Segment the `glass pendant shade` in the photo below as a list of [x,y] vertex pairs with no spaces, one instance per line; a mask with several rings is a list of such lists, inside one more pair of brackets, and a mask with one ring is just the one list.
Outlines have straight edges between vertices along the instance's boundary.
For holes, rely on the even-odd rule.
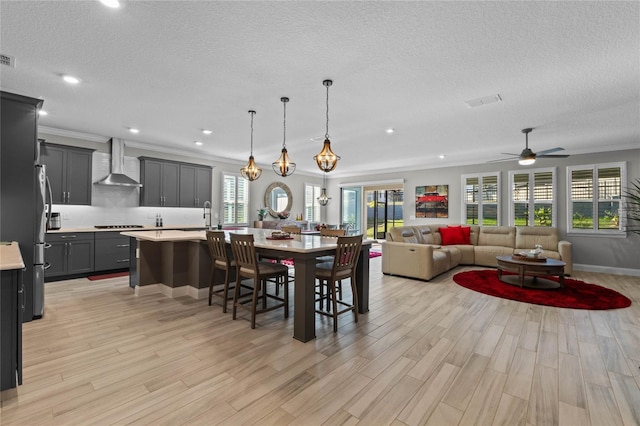
[[329,202],[332,199],[326,195],[326,188],[322,188],[320,196],[317,199],[320,205],[322,206],[326,206]]
[[254,159],[253,155],[250,155],[248,164],[241,169],[241,175],[245,178],[251,181],[257,180],[261,175],[262,169],[257,166]]
[[331,197],[328,197],[326,191],[326,172],[323,176],[323,179],[321,193],[319,197],[317,197],[318,203],[322,206],[326,206],[329,202],[331,199]]
[[249,160],[248,164],[240,169],[242,177],[251,181],[257,180],[261,175],[262,169],[257,166],[254,159],[252,151],[253,151],[253,118],[256,112],[250,109],[249,114],[251,114],[251,148]]
[[275,173],[283,177],[287,177],[294,173],[296,167],[296,163],[292,162],[289,156],[286,148],[283,148],[280,156],[277,161],[271,164]]
[[322,171],[326,173],[331,171],[335,169],[338,161],[341,158],[335,154],[331,149],[330,140],[325,138],[323,149],[314,158],[318,166]]
[[323,85],[327,88],[326,95],[326,128],[324,144],[322,150],[314,158],[319,168],[325,173],[330,172],[336,168],[338,160],[341,158],[331,150],[328,127],[329,127],[329,88],[332,84],[332,80],[324,80]]
[[282,97],[280,102],[283,102],[284,111],[283,118],[283,145],[280,157],[276,161],[272,163],[272,167],[275,173],[283,177],[287,177],[294,173],[297,164],[290,160],[286,147],[286,103],[290,101],[288,97]]

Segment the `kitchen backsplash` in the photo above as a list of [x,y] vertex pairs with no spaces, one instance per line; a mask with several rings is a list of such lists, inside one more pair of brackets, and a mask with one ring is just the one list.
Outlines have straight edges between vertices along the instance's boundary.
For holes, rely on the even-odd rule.
[[[92,206],[66,205],[53,204],[52,211],[61,213],[62,221],[62,228],[79,228],[92,227],[96,225],[144,225],[151,226],[155,225],[156,215],[161,214],[164,225],[181,225],[204,224],[203,209],[199,208],[173,208],[151,207],[139,207],[139,188],[98,185],[93,184],[92,189]],[[107,153],[94,152],[92,162],[92,183],[104,178],[111,170],[111,155]],[[132,157],[124,157],[124,173],[135,180],[140,181],[140,170],[139,159]]]

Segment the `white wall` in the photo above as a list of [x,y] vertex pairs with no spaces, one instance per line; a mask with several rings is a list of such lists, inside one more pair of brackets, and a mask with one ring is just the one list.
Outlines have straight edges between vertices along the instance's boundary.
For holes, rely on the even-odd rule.
[[[407,225],[417,224],[440,223],[456,224],[461,222],[461,209],[462,189],[461,176],[466,173],[501,172],[502,207],[501,212],[503,224],[507,225],[508,211],[509,177],[508,170],[523,170],[531,168],[557,167],[557,191],[558,229],[563,239],[573,242],[574,263],[578,265],[577,269],[607,272],[611,267],[640,276],[640,263],[638,256],[640,252],[640,235],[630,233],[623,238],[582,235],[567,235],[566,167],[572,165],[592,164],[625,161],[627,165],[628,182],[640,177],[640,149],[595,154],[573,155],[566,159],[539,159],[533,167],[523,167],[514,162],[487,163],[474,165],[378,174],[330,180],[329,185],[334,198],[339,198],[339,186],[353,182],[378,182],[387,180],[404,179],[405,200],[403,205],[404,221]],[[430,184],[449,184],[449,219],[410,219],[411,215],[415,215],[414,195],[416,186],[432,185]],[[329,208],[327,221],[331,223],[339,223],[340,216],[339,203],[333,203]]]

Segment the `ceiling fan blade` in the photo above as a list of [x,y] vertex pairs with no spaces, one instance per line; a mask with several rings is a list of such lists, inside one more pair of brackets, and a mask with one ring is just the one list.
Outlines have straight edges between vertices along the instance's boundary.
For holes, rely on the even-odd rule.
[[567,158],[571,155],[566,154],[562,155],[563,154],[557,155],[545,155],[547,154],[540,155],[542,154],[537,154],[537,158]]
[[500,162],[513,161],[518,159],[519,158],[517,155],[514,157],[507,158],[501,159],[491,160],[487,161],[487,163]]
[[518,157],[522,154],[510,153],[500,153],[503,155],[509,155],[517,157]]
[[547,154],[555,152],[564,150],[565,149],[561,147],[558,147],[554,148],[541,151],[537,153],[538,156]]

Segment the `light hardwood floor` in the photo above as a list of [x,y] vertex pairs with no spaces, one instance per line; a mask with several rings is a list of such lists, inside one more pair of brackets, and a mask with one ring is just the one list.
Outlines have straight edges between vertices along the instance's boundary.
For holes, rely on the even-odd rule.
[[317,340],[305,344],[292,339],[292,319],[283,320],[281,310],[259,316],[256,330],[251,330],[246,315],[235,321],[218,306],[186,297],[172,299],[159,295],[135,297],[124,279],[66,281],[46,284],[46,317],[24,325],[24,382],[15,398],[4,402],[0,415],[0,424],[5,425],[245,424],[454,425],[640,425],[640,278],[576,272],[574,277],[618,290],[634,300],[631,308],[608,311],[586,311],[544,307],[486,296],[456,285],[451,278],[454,273],[475,268],[460,268],[427,282],[381,275],[379,258],[371,260],[371,310],[355,325],[350,314],[341,316],[339,334],[333,334],[330,319],[317,318]]

